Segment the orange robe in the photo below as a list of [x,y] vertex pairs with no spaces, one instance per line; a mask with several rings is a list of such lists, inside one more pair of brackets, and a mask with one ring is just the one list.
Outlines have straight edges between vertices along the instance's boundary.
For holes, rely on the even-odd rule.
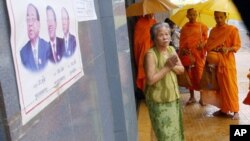
[[[188,89],[192,89],[199,90],[199,83],[201,79],[202,74],[205,63],[205,49],[199,50],[197,48],[199,44],[200,43],[204,45],[205,45],[206,42],[208,37],[208,30],[207,26],[199,22],[191,23],[188,22],[182,27],[180,35],[180,46],[179,51],[182,51],[182,49],[188,49],[190,50],[195,62],[194,63],[195,67],[190,70],[192,71],[189,71],[189,75],[193,86]],[[181,60],[182,62],[186,60]]]
[[218,83],[220,88],[217,92],[218,95],[219,93],[220,100],[219,98],[220,103],[219,108],[221,108],[221,111],[225,113],[230,112],[238,112],[239,110],[238,96],[237,77],[235,58],[234,53],[236,53],[241,46],[241,43],[239,33],[237,28],[231,25],[225,25],[221,26],[217,26],[212,29],[210,33],[209,38],[206,45],[206,48],[208,52],[221,46],[222,45],[224,45],[224,47],[228,47],[233,48],[233,52],[230,52],[227,54],[218,53],[219,60],[217,72]]
[[144,88],[145,76],[144,67],[143,69],[144,56],[148,49],[152,46],[153,42],[151,41],[150,34],[150,29],[152,25],[156,23],[155,19],[144,17],[140,17],[137,22],[134,29],[134,54],[136,66],[137,72],[136,84],[138,88],[140,88],[142,91]]

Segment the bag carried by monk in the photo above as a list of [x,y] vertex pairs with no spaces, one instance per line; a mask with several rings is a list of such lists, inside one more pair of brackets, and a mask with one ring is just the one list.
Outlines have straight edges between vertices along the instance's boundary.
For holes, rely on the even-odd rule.
[[184,73],[180,74],[177,75],[177,77],[178,85],[182,87],[191,87],[192,85],[192,84],[187,71],[185,69]]
[[217,67],[213,64],[207,64],[207,62],[203,71],[202,77],[200,83],[200,89],[207,90],[218,90],[219,88],[218,82],[217,79],[216,70],[217,72]]
[[185,66],[190,66],[194,64],[195,60],[189,49],[183,49],[181,50],[180,50],[178,55],[184,67]]

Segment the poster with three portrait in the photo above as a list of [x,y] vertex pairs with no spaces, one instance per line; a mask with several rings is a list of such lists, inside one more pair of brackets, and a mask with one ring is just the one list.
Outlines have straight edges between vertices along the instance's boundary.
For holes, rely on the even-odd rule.
[[78,24],[74,10],[74,6],[71,0],[12,0],[7,0],[8,12],[11,25],[11,45],[13,58],[16,72],[16,76],[18,87],[20,107],[21,107],[22,123],[25,124],[49,104],[84,75],[81,57],[78,34]]

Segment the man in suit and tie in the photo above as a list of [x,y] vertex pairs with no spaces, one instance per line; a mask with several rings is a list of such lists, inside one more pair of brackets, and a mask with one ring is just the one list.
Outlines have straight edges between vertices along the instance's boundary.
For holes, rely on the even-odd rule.
[[76,47],[76,40],[75,36],[69,33],[69,26],[70,22],[69,15],[66,9],[63,7],[61,10],[62,26],[63,31],[64,35],[64,55],[65,57],[69,57],[73,55],[75,51]]
[[27,15],[26,13],[27,19],[26,18],[27,26],[27,31],[29,39],[29,40],[24,46],[21,50],[20,53],[21,61],[25,68],[26,68],[31,71],[36,72],[40,71],[40,70],[44,69],[48,61],[49,54],[49,45],[45,40],[40,38],[39,36],[40,26],[40,18],[39,13],[37,9],[33,4],[29,4],[27,7]]
[[64,43],[64,42],[62,38],[56,37],[56,28],[57,26],[56,15],[52,7],[51,6],[47,6],[46,10],[47,18],[48,32],[50,40],[49,43],[51,50],[51,52],[50,59],[52,63],[59,63],[61,60],[63,56],[64,52],[64,47],[63,49]]

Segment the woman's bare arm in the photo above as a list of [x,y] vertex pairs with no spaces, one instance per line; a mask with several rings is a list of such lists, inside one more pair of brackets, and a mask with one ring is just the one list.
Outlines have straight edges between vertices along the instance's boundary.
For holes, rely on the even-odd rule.
[[162,79],[167,73],[171,71],[171,69],[170,68],[165,66],[166,67],[161,68],[157,73],[156,66],[156,62],[154,57],[152,53],[147,53],[145,56],[144,63],[144,67],[146,78],[146,83],[149,85],[151,85]]

